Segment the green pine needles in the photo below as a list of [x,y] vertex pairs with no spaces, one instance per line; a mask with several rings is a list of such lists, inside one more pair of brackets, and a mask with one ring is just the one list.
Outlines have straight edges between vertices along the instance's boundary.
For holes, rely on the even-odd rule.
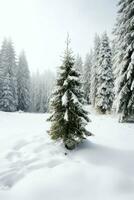
[[82,140],[86,138],[86,136],[91,136],[92,134],[88,131],[86,130],[85,125],[90,121],[88,117],[88,112],[83,109],[84,97],[83,99],[84,94],[82,90],[81,89],[81,85],[79,77],[80,75],[74,68],[74,57],[73,57],[71,49],[70,50],[69,45],[70,41],[68,36],[67,38],[66,45],[66,47],[63,59],[63,63],[60,67],[59,74],[57,81],[56,88],[53,94],[53,96],[51,102],[51,107],[53,111],[53,113],[50,118],[51,124],[50,132],[49,132],[52,139],[55,140],[62,140],[66,148],[70,150],[74,149]]

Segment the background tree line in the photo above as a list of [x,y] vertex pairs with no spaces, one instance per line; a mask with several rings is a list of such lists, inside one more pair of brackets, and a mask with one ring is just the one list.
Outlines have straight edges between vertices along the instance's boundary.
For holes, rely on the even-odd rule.
[[42,74],[36,73],[31,75],[30,72],[26,56],[24,51],[21,52],[19,56],[16,56],[16,55],[13,43],[10,39],[4,39],[0,51],[0,109],[1,111],[12,112],[19,111],[19,110],[27,112],[44,112],[48,111],[48,107],[49,100],[54,82],[55,81],[55,77],[53,73],[49,71],[47,71]]
[[[90,104],[98,112],[104,114],[108,112],[115,111],[121,114],[120,121],[127,121],[130,116],[134,116],[134,0],[120,0],[118,4],[118,14],[113,33],[114,38],[111,42],[106,32],[104,32],[101,36],[96,34],[94,41],[94,47],[86,56],[83,63],[82,59],[79,54],[75,56],[74,67],[76,71],[80,74],[79,79],[82,83],[80,88],[84,90],[85,103]],[[16,58],[16,54],[11,40],[5,39],[2,44],[0,52],[0,110],[13,112],[18,110],[36,112],[47,112],[49,107],[49,102],[53,88],[55,84],[55,78],[54,74],[48,71],[43,74],[38,73],[30,75],[27,60],[24,51]]]

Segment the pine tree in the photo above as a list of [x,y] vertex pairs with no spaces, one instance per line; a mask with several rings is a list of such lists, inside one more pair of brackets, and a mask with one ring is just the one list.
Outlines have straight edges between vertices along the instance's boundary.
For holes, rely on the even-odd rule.
[[93,62],[91,70],[91,87],[90,98],[92,106],[95,107],[96,96],[97,90],[97,83],[98,85],[97,78],[97,74],[98,62],[99,58],[100,44],[100,37],[97,35],[95,35],[94,44],[93,58]]
[[51,71],[47,70],[47,72],[46,70],[42,76],[42,99],[41,103],[42,101],[42,106],[43,112],[48,112],[49,110],[49,103],[52,93],[55,83],[55,77],[53,73]]
[[18,67],[17,76],[18,92],[18,110],[27,111],[28,111],[30,104],[30,74],[27,61],[24,51],[22,51],[19,57]]
[[120,121],[123,122],[127,121],[129,117],[134,116],[134,1],[132,0],[120,0],[118,6],[119,8],[115,32],[116,48],[117,46],[118,51],[115,56],[115,64],[117,72],[116,81],[116,106],[117,112],[121,114],[121,116]]
[[83,88],[85,99],[88,105],[89,104],[91,103],[90,95],[91,96],[90,94],[91,90],[91,72],[92,64],[93,54],[91,50],[90,54],[87,54],[85,60],[83,72]]
[[50,96],[51,98],[53,88],[55,84],[55,77],[53,73],[50,71],[48,70],[41,74],[38,71],[37,73],[32,75],[31,80],[31,103],[30,110],[31,112],[35,112],[44,113],[49,111],[49,106]]
[[81,77],[83,73],[83,64],[81,56],[78,54],[77,54],[74,65],[75,70],[79,73],[80,73]]
[[99,61],[99,65],[97,71],[97,78],[98,83],[96,99],[96,107],[99,112],[104,113],[107,111],[110,111],[113,103],[113,97],[114,99],[113,90],[114,85],[113,82],[113,77],[111,57],[111,49],[109,45],[109,41],[108,37],[106,33],[104,33],[102,37],[101,44],[100,43]]
[[52,123],[51,125],[50,134],[52,139],[57,140],[59,139],[62,140],[66,148],[71,150],[75,148],[77,144],[81,142],[86,137],[84,136],[89,136],[92,134],[85,129],[86,122],[89,122],[89,119],[87,115],[88,113],[84,110],[82,106],[83,102],[83,93],[80,89],[81,85],[79,81],[79,75],[76,70],[75,72],[74,65],[74,59],[72,55],[72,52],[69,47],[69,38],[67,38],[67,46],[66,48],[62,66],[60,68],[60,72],[59,76],[57,80],[57,87],[53,95],[53,98],[51,104],[53,111],[53,113],[50,119]]
[[32,74],[31,79],[31,89],[30,96],[31,102],[30,111],[33,112],[37,112],[37,105],[40,100],[39,99],[39,88],[40,76],[38,70],[37,72]]
[[17,70],[16,63],[15,52],[11,40],[6,40],[6,38],[3,42],[2,47],[0,54],[0,92],[0,110],[12,112],[17,110],[18,98],[17,93],[17,89],[16,70]]

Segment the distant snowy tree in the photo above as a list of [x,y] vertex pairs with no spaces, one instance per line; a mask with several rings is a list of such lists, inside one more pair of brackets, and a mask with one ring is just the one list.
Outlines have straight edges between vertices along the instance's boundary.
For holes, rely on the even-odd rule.
[[28,65],[26,57],[24,51],[22,51],[19,57],[18,67],[17,76],[18,93],[18,110],[27,111],[28,111],[30,104],[30,74]]
[[82,81],[83,71],[83,62],[81,56],[78,54],[77,54],[74,65],[75,70],[80,74],[80,78]]
[[17,71],[15,53],[14,48],[11,40],[9,40],[5,39],[3,42],[0,54],[0,110],[12,112],[17,110],[18,101],[17,90],[17,82],[16,75]]
[[99,58],[100,44],[100,37],[97,35],[95,35],[94,44],[93,58],[93,62],[91,70],[91,87],[90,98],[92,106],[95,107],[95,103],[97,90],[97,74],[98,62]]
[[44,112],[48,112],[49,110],[49,104],[52,93],[55,83],[55,76],[51,71],[47,70],[46,70],[42,76],[42,88],[41,86],[42,90],[41,105],[42,111]]
[[119,9],[118,14],[117,21],[115,29],[115,33],[116,47],[118,48],[118,52],[116,52],[114,66],[115,64],[117,72],[116,83],[116,108],[118,113],[122,113],[121,114],[120,122],[125,122],[129,116],[134,116],[134,1],[132,0],[120,0],[118,5]]
[[57,86],[55,92],[54,92],[51,104],[53,112],[52,116],[50,118],[51,122],[51,126],[50,133],[52,139],[56,140],[61,139],[64,143],[66,148],[71,150],[75,148],[77,144],[81,142],[86,137],[84,136],[89,136],[92,134],[85,129],[86,122],[89,122],[88,113],[84,110],[82,105],[84,101],[83,94],[84,93],[80,90],[81,85],[79,81],[79,75],[75,69],[74,68],[74,59],[72,55],[72,52],[69,47],[69,38],[67,38],[67,46],[66,48],[62,66],[60,67],[60,71],[56,86]]
[[49,110],[49,103],[52,92],[54,85],[55,81],[55,77],[53,73],[50,71],[48,70],[41,74],[38,71],[37,73],[32,75],[31,80],[31,109],[30,107],[31,112],[37,112],[41,113],[48,112]]
[[31,90],[30,94],[31,98],[30,97],[31,101],[30,110],[32,112],[39,112],[40,97],[39,95],[40,91],[39,87],[40,89],[40,83],[39,85],[40,81],[40,76],[38,70],[37,72],[32,74],[31,77]]
[[88,104],[92,103],[91,102],[90,96],[92,95],[90,95],[91,89],[91,72],[93,57],[93,53],[91,50],[90,54],[87,54],[85,60],[85,62],[83,68],[83,88],[85,99]]
[[113,90],[114,85],[113,82],[113,77],[111,57],[111,49],[109,45],[109,41],[108,37],[106,33],[104,33],[101,40],[99,56],[99,63],[97,71],[97,77],[98,81],[96,99],[96,105],[95,105],[98,111],[104,113],[107,111],[110,111],[113,103],[113,97],[114,99]]

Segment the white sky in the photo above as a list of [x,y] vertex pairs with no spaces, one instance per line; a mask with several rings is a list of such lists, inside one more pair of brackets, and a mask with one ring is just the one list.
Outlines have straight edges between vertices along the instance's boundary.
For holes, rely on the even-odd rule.
[[26,53],[29,65],[31,71],[36,71],[38,68],[41,72],[47,69],[55,70],[60,63],[60,57],[64,49],[67,32],[69,32],[71,38],[72,44],[72,48],[75,54],[79,53],[84,59],[85,55],[90,49],[93,44],[93,39],[96,32],[100,34],[101,33],[106,30],[110,35],[115,21],[116,13],[117,7],[116,9],[117,0],[0,0],[0,44],[4,37],[11,37],[14,43],[17,55],[21,49],[24,49]]

